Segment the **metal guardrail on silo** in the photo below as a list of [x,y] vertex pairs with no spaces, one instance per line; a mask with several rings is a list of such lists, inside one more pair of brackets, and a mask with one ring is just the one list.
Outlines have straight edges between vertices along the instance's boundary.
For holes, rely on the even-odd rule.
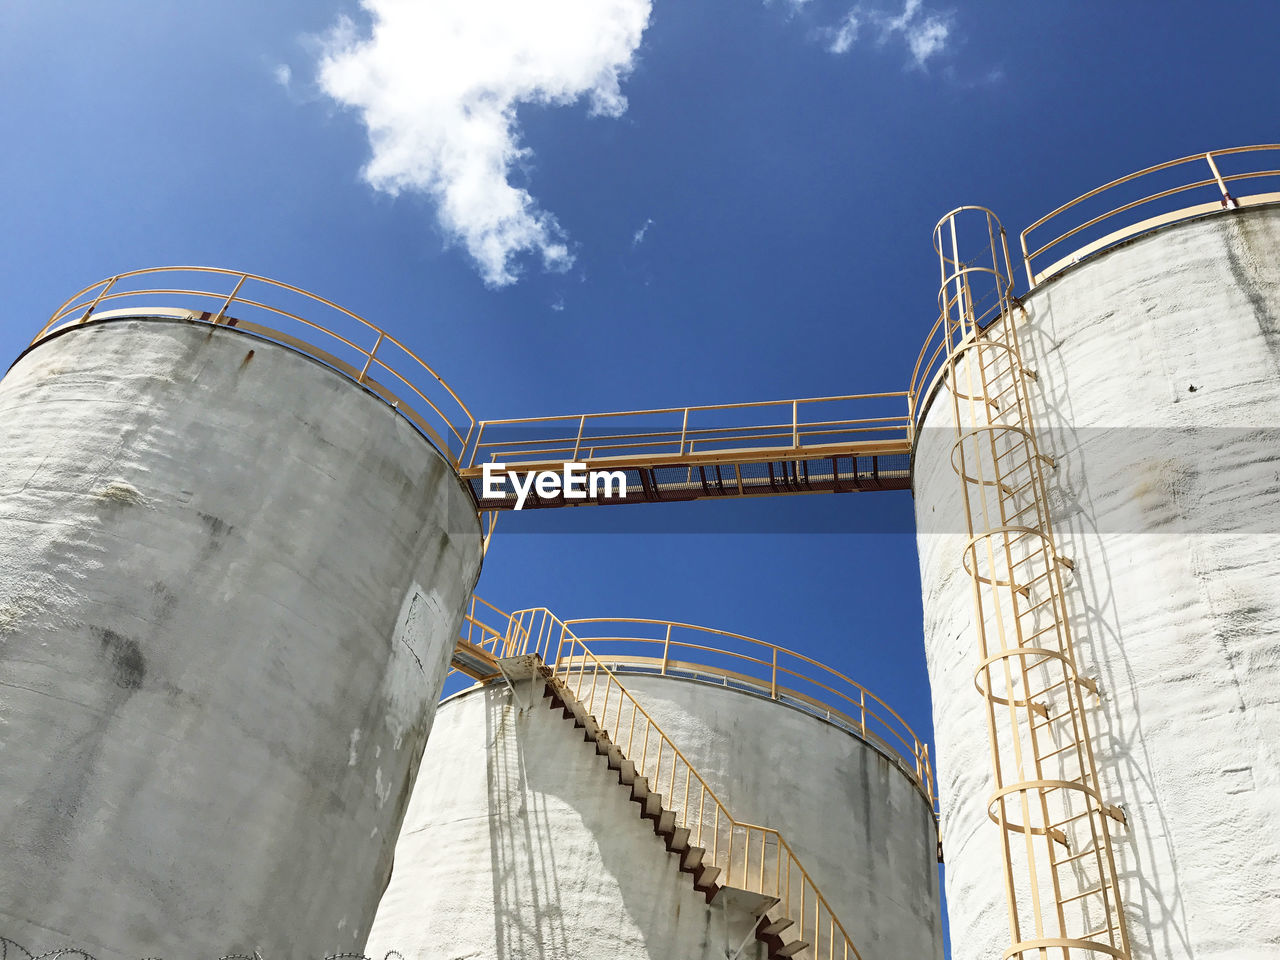
[[[1280,178],[1280,169],[1270,169],[1259,162],[1242,171],[1222,173],[1217,162],[1223,157],[1237,157],[1248,162],[1257,161],[1259,154],[1280,152],[1280,144],[1261,144],[1222,149],[1184,157],[1152,166],[1109,182],[1058,207],[1023,230],[1020,239],[1028,284],[1032,288],[1069,266],[1093,254],[1164,225],[1224,209],[1232,209],[1280,201],[1280,192],[1263,192],[1236,198],[1228,185],[1254,180]],[[1104,194],[1113,196],[1126,185],[1140,183],[1154,185],[1158,174],[1171,170],[1172,185],[1090,216],[1082,206]],[[1029,235],[1069,213],[1085,217],[1051,239],[1032,248]],[[1034,266],[1037,259],[1072,238],[1085,240],[1084,244],[1042,268]],[[1161,203],[1175,197],[1180,204],[1190,191],[1212,192],[1213,199],[1186,206]],[[1205,164],[1211,176],[1187,182],[1178,179],[1200,164]],[[1131,216],[1143,217],[1130,223]]]
[[[465,404],[439,374],[399,339],[339,304],[292,285],[254,274],[204,266],[171,266],[136,270],[119,274],[81,289],[58,308],[32,340],[32,345],[66,328],[93,320],[129,318],[196,321],[232,328],[287,347],[316,360],[361,385],[402,414],[458,469],[477,423]],[[225,290],[206,290],[203,285],[222,281]],[[289,330],[279,329],[282,320],[290,322]]]

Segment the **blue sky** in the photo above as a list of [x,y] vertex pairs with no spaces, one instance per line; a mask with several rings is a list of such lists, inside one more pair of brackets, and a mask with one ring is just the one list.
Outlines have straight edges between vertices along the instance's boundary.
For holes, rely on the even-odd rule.
[[[523,67],[461,54],[404,28],[395,39],[411,50],[361,62],[352,52],[391,1],[223,2],[12,0],[0,7],[0,168],[6,227],[0,234],[0,352],[12,358],[57,304],[79,287],[124,269],[171,263],[219,264],[277,277],[346,304],[420,349],[482,419],[903,389],[935,310],[937,268],[929,233],[938,216],[962,202],[991,205],[1013,232],[1074,195],[1134,169],[1210,148],[1275,141],[1280,93],[1274,68],[1280,4],[1028,4],[823,0],[606,0],[525,5],[543,13],[507,40]],[[588,510],[530,515],[500,530],[481,581],[481,594],[506,608],[544,604],[566,616],[634,615],[682,619],[763,637],[828,660],[883,695],[922,733],[931,729],[909,493],[761,502],[630,507],[627,521],[594,533]],[[502,248],[487,264],[468,253],[468,239],[484,245],[487,195],[461,172],[457,195],[412,188],[432,181],[431,150],[483,161],[488,153],[449,152],[458,134],[446,123],[414,127],[422,89],[447,90],[451,81],[480,86],[482,108],[509,106],[506,147],[524,151],[495,181],[527,194],[554,269],[534,250]],[[382,163],[381,186],[402,185],[396,197],[361,176],[372,150],[355,101],[387,118],[402,155]],[[512,4],[441,3],[466,50],[486,50],[473,33]],[[644,28],[605,38],[600,19],[637,17]],[[345,73],[322,83],[321,62],[350,55]],[[351,73],[398,78],[374,93]],[[818,519],[843,533],[787,534]],[[442,226],[442,197],[457,209]]]

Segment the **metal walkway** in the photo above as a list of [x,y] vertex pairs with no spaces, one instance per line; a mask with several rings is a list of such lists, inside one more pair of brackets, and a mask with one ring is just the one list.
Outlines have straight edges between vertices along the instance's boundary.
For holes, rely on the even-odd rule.
[[559,494],[540,496],[530,487],[523,509],[601,503],[681,501],[732,497],[909,489],[910,483],[911,413],[908,391],[874,394],[479,422],[468,462],[458,470],[470,486],[482,511],[515,509],[518,495],[506,473],[494,474],[498,496],[485,495],[484,466],[499,464],[523,477],[534,471],[562,472],[567,463],[581,464],[584,471],[618,472],[626,483],[614,486],[584,484],[582,499],[567,499]]

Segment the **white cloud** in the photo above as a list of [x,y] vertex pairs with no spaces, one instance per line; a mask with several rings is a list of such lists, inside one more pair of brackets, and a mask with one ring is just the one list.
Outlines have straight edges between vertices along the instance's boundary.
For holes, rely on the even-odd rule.
[[291,68],[286,64],[279,64],[274,68],[273,73],[274,78],[279,85],[288,89],[291,83],[292,75]]
[[632,240],[632,246],[635,247],[644,241],[649,228],[654,222],[651,218],[647,218],[645,222],[634,232]]
[[901,37],[906,43],[916,66],[923,67],[929,58],[942,51],[950,34],[950,24],[942,17],[933,13],[922,14],[922,0],[906,0],[900,16],[882,19],[881,43],[896,35]]
[[917,66],[923,67],[928,59],[943,50],[950,33],[950,29],[947,23],[936,17],[928,17],[923,22],[908,27],[905,34],[907,43]]
[[895,16],[867,9],[860,4],[851,8],[840,21],[821,32],[828,42],[827,50],[834,54],[845,54],[852,48],[859,34],[859,29],[865,21],[869,20],[879,26],[879,43],[883,45],[894,39],[901,39],[905,44],[916,67],[923,68],[930,59],[944,51],[951,34],[951,24],[946,16],[923,10],[922,0],[905,0],[901,13]]
[[564,231],[527,189],[511,181],[515,170],[526,171],[532,152],[521,144],[517,107],[522,104],[564,106],[587,100],[590,114],[615,118],[627,110],[620,84],[634,66],[636,52],[649,20],[652,0],[360,0],[373,23],[367,36],[344,16],[324,40],[319,67],[319,86],[333,99],[360,112],[373,152],[362,176],[372,187],[388,193],[419,192],[432,198],[445,237],[463,243],[487,283],[498,287],[516,281],[520,253],[537,253],[548,270],[566,270],[573,261]]
[[856,40],[860,21],[858,8],[854,8],[849,11],[838,25],[829,29],[827,33],[830,40],[828,51],[835,54],[842,54],[848,51]]

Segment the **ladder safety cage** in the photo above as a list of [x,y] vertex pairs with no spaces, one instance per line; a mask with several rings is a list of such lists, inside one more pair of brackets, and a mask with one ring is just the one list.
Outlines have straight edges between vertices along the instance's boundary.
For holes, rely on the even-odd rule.
[[1012,295],[1012,273],[1004,231],[994,214],[982,207],[962,207],[945,216],[934,230],[934,246],[940,262],[940,328],[946,350],[942,383],[949,394],[955,432],[950,461],[958,479],[968,534],[958,562],[971,581],[978,652],[974,683],[983,700],[994,777],[987,813],[999,830],[1011,942],[1004,957],[1092,957],[1102,954],[1129,960],[1130,946],[1110,831],[1119,809],[1105,800],[1094,755],[1088,712],[1097,687],[1078,667],[1064,594],[1062,560],[1056,548],[1047,492],[1046,459],[1039,448],[1032,410],[1031,377],[1024,364],[1017,326],[1024,313]]

